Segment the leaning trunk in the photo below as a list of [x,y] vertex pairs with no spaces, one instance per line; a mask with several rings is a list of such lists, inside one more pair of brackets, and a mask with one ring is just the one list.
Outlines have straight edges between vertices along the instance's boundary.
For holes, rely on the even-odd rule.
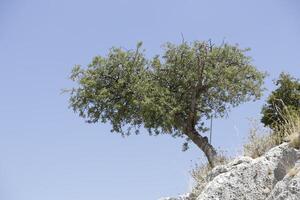
[[217,154],[216,150],[214,148],[211,144],[209,144],[207,137],[204,137],[199,134],[195,129],[193,129],[188,131],[187,130],[186,135],[204,152],[204,153],[207,158],[209,163],[212,168],[215,166],[215,162]]

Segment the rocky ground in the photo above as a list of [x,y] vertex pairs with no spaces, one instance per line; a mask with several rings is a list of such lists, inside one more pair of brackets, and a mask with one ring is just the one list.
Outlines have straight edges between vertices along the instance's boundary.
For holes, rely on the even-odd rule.
[[215,167],[206,178],[207,178],[208,183],[199,196],[195,198],[188,194],[175,198],[162,198],[159,200],[242,200],[300,200],[300,151],[289,146],[289,143],[284,143],[268,151],[265,155],[255,159],[248,157],[239,157],[228,164]]

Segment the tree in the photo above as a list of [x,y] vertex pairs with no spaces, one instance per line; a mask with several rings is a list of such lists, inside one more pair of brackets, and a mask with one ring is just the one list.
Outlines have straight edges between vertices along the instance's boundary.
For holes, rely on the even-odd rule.
[[279,123],[281,124],[286,122],[285,115],[289,114],[291,115],[295,114],[300,116],[300,81],[290,75],[285,73],[281,73],[278,80],[275,83],[277,87],[270,95],[267,100],[267,103],[263,106],[262,111],[263,118],[262,116],[261,122],[266,126],[270,127],[271,129],[278,128],[277,125]]
[[126,50],[119,48],[112,48],[106,57],[96,56],[86,69],[75,65],[70,78],[79,85],[71,90],[70,107],[82,117],[87,119],[89,123],[105,122],[109,121],[112,125],[112,131],[126,135],[139,132],[140,128],[145,128],[150,135],[169,134],[175,137],[183,137],[197,145],[205,154],[211,166],[213,166],[217,153],[215,149],[201,133],[206,129],[204,121],[213,117],[224,117],[230,108],[250,100],[255,100],[261,96],[264,73],[258,71],[251,63],[251,58],[245,55],[246,49],[241,49],[236,45],[223,44],[218,46],[207,42],[196,41],[192,43],[183,42],[179,45],[169,43],[165,44],[163,55],[158,55],[151,59],[147,59],[144,54],[144,50],[141,49],[142,43],[138,43],[136,50]]

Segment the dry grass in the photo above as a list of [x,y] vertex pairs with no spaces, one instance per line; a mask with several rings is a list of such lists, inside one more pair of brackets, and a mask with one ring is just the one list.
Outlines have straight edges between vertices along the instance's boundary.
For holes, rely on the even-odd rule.
[[252,120],[251,123],[252,124],[250,129],[249,134],[248,140],[246,144],[244,144],[244,154],[245,156],[249,156],[253,158],[256,158],[261,156],[266,152],[277,144],[276,139],[270,130],[266,129],[259,125],[256,121]]
[[284,107],[284,111],[280,112],[281,115],[283,120],[278,122],[275,126],[274,129],[274,133],[277,137],[277,143],[279,144],[283,142],[289,142],[292,147],[299,149],[300,147],[300,113],[294,112],[289,111],[286,107]]
[[294,132],[294,133],[288,136],[288,139],[291,146],[297,149],[300,149],[300,133]]
[[270,130],[263,128],[256,122],[252,120],[252,125],[250,129],[248,141],[244,146],[244,155],[249,157],[256,158],[261,156],[270,149],[284,142],[289,142],[290,145],[295,148],[300,149],[300,113],[289,111],[286,106],[283,105],[283,109],[276,108],[280,116],[281,120],[277,122],[273,125],[272,130]]
[[295,176],[299,173],[300,169],[299,167],[295,167],[291,169],[290,169],[287,175],[290,177],[294,177]]

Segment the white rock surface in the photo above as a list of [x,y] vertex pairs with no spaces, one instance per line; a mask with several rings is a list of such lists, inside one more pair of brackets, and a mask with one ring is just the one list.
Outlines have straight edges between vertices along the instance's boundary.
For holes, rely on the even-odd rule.
[[249,157],[241,157],[226,165],[214,168],[208,177],[209,182],[200,195],[196,200],[233,200],[237,199],[248,200],[266,200],[277,183],[283,180],[289,170],[295,166],[295,164],[299,158],[299,152],[293,148],[289,147],[288,143],[285,143],[272,149],[263,156],[256,159],[252,159]]
[[300,166],[299,159],[295,166],[283,179],[284,180],[279,181],[276,185],[267,199],[268,200],[299,200],[300,198]]

